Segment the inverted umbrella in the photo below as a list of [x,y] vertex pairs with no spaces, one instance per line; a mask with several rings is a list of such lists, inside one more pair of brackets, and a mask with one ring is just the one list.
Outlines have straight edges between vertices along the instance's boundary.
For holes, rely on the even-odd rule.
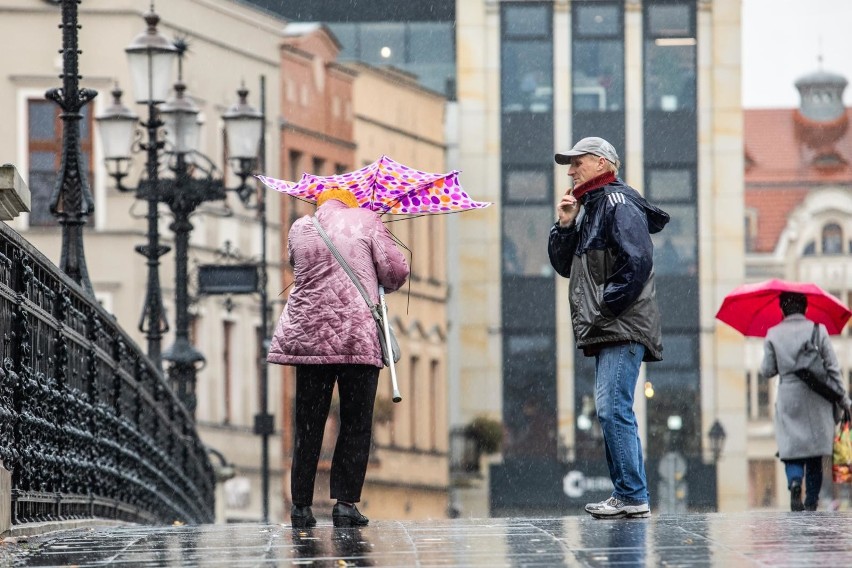
[[852,311],[839,300],[815,284],[794,282],[773,279],[758,283],[741,285],[726,296],[715,317],[747,336],[756,337],[765,337],[769,328],[781,322],[784,316],[780,308],[779,297],[782,292],[795,292],[807,296],[807,307],[805,315],[809,320],[825,325],[828,333],[834,335],[839,334],[852,315]]
[[383,214],[414,214],[447,213],[487,207],[492,203],[474,201],[458,184],[458,171],[441,174],[423,172],[398,163],[385,155],[375,162],[355,171],[331,176],[320,176],[304,173],[299,181],[295,183],[263,176],[257,176],[267,187],[309,202],[314,202],[326,188],[347,189],[353,193],[361,207]]

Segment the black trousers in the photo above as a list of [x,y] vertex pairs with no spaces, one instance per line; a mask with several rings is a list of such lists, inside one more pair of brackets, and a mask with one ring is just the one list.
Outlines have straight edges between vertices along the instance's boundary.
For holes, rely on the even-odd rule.
[[359,502],[366,473],[371,443],[373,411],[380,369],[376,366],[339,364],[335,365],[296,365],[295,442],[291,476],[291,494],[294,505],[305,506],[312,505],[316,473],[321,450],[324,430],[330,407],[334,385],[337,384],[340,401],[340,429],[333,456],[330,475],[330,498],[352,503]]

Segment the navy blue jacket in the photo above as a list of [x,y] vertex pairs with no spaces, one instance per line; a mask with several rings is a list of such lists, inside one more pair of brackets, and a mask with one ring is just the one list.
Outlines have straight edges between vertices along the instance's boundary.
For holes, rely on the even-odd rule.
[[668,214],[649,203],[635,190],[616,178],[613,182],[585,194],[580,200],[583,208],[574,223],[564,229],[556,223],[550,233],[548,252],[552,266],[562,276],[571,279],[570,298],[573,326],[578,347],[585,348],[626,341],[641,342],[646,348],[645,361],[662,360],[661,325],[654,284],[652,233],[660,232],[669,219]]

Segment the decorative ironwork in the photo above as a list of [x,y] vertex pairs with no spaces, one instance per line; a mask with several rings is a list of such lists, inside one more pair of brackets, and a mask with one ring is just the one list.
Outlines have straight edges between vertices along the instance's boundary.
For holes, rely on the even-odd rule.
[[62,27],[63,45],[61,52],[63,56],[63,87],[49,90],[44,96],[56,103],[64,111],[59,115],[63,122],[63,150],[58,180],[50,201],[50,212],[57,217],[62,229],[62,244],[59,267],[76,282],[82,286],[90,296],[94,295],[87,268],[83,243],[83,229],[89,216],[94,212],[94,204],[86,176],[86,168],[81,159],[79,122],[82,116],[80,110],[98,94],[95,90],[78,87],[80,76],[78,72],[78,28],[77,17],[79,0],[62,0]]
[[6,225],[0,225],[0,349],[3,363],[0,372],[0,458],[12,474],[12,521],[16,524],[38,521],[101,517],[146,523],[212,522],[215,478],[207,453],[196,432],[193,419],[170,389],[154,364],[126,334],[115,320],[82,288]]

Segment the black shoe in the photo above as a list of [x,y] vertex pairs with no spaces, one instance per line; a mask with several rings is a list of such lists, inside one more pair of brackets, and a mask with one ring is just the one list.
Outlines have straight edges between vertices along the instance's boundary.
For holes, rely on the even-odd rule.
[[810,503],[806,500],[804,506],[804,510],[807,511],[817,511],[818,506],[818,502]]
[[791,501],[791,511],[798,512],[804,511],[805,508],[802,502],[802,491],[801,482],[798,480],[793,480],[790,485]]
[[358,511],[357,507],[353,504],[351,505],[337,501],[332,510],[333,524],[336,527],[350,527],[365,526],[369,524],[369,519]]
[[314,527],[316,524],[316,520],[312,513],[311,506],[303,506],[293,505],[291,509],[291,522],[293,528],[303,528]]

